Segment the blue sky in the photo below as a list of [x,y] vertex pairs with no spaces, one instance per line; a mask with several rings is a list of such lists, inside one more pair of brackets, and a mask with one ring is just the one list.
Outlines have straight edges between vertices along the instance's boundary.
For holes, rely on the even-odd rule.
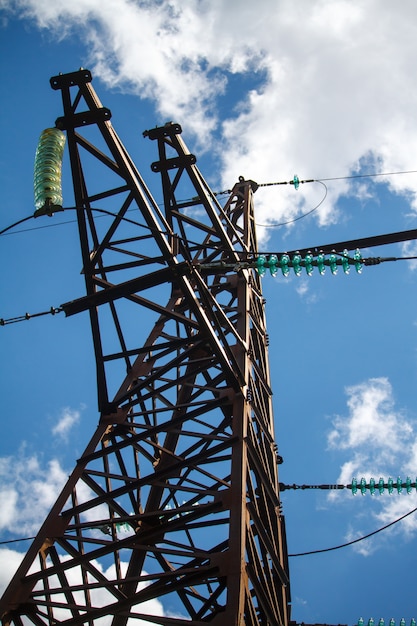
[[[239,175],[264,183],[301,178],[327,179],[328,195],[316,212],[285,227],[259,228],[260,249],[276,252],[415,228],[417,174],[342,179],[353,174],[417,171],[416,87],[413,80],[417,45],[414,26],[417,10],[413,1],[402,2],[400,12],[389,1],[261,1],[255,14],[252,3],[243,1],[129,2],[125,0],[75,0],[71,3],[21,0],[0,2],[0,69],[2,92],[0,179],[1,201],[0,229],[33,213],[33,160],[39,134],[62,114],[60,96],[49,88],[49,77],[86,66],[94,73],[94,85],[104,105],[112,109],[114,125],[158,201],[162,200],[158,180],[149,167],[155,156],[152,143],[142,138],[142,131],[171,119],[182,124],[186,143],[198,158],[198,165],[214,190],[231,188]],[[405,260],[364,269],[362,274],[264,278],[277,442],[285,462],[280,468],[281,483],[349,483],[352,477],[417,477],[417,325],[416,268]],[[94,362],[87,315],[48,317],[1,328],[3,431],[0,446],[0,541],[34,535],[97,424]],[[417,516],[412,514],[405,521],[367,541],[328,553],[289,559],[294,619],[300,622],[354,624],[360,618],[417,618],[415,552],[417,545]],[[1,238],[1,318],[42,311],[83,295],[78,235],[71,213],[30,221]],[[368,496],[286,491],[282,495],[290,554],[334,546],[373,531],[417,506],[416,495]],[[298,218],[323,200],[323,185],[260,188],[255,196],[258,223],[271,225]],[[0,584],[5,585],[27,544],[0,545]],[[401,257],[415,254],[415,247],[395,246],[365,251],[364,255]],[[64,207],[73,205],[68,165],[64,159]]]

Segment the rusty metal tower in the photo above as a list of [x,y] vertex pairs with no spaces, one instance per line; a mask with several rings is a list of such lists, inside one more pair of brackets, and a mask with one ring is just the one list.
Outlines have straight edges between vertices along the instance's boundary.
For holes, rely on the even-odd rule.
[[[97,369],[99,425],[0,602],[2,625],[105,624],[124,626],[131,624],[242,626],[289,626],[289,585],[284,522],[281,515],[268,362],[264,304],[258,275],[238,262],[255,256],[257,249],[253,210],[254,182],[239,179],[223,209],[195,165],[196,160],[182,141],[180,125],[171,123],[143,133],[158,146],[158,160],[150,167],[161,175],[165,211],[158,207],[110,122],[111,112],[102,106],[93,88],[88,69],[50,79],[52,88],[62,92],[64,114],[55,123],[67,136],[87,296],[62,305],[66,315],[89,311]],[[165,607],[156,612],[154,599]]]

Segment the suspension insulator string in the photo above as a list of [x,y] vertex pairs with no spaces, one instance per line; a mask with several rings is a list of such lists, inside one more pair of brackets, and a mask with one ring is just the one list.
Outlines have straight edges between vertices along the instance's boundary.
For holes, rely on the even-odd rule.
[[283,483],[279,484],[281,491],[290,490],[341,490],[346,489],[350,490],[354,496],[360,491],[363,496],[369,491],[372,496],[378,492],[381,496],[386,489],[390,495],[395,492],[399,494],[404,492],[408,495],[412,494],[413,488],[417,493],[417,479],[413,482],[409,476],[404,482],[399,476],[395,481],[390,477],[387,482],[381,477],[377,482],[373,477],[367,482],[365,478],[361,478],[358,482],[357,478],[353,478],[351,483],[346,485],[342,484],[323,484],[309,485],[305,484],[301,485],[293,484],[291,485]]
[[62,193],[62,166],[63,154],[66,140],[66,136],[62,131],[57,128],[47,128],[41,134],[35,155],[34,176],[35,216],[46,215],[52,216],[54,212],[63,210],[62,206],[63,202]]
[[[378,626],[396,626],[395,619],[392,617],[387,623],[382,616],[378,621]],[[368,626],[376,626],[376,623],[373,617],[370,617],[368,621]],[[407,626],[407,625],[405,620],[403,616],[398,623],[398,626]],[[361,616],[358,620],[358,626],[365,626],[365,622]],[[412,617],[410,621],[410,626],[416,626],[416,620]]]

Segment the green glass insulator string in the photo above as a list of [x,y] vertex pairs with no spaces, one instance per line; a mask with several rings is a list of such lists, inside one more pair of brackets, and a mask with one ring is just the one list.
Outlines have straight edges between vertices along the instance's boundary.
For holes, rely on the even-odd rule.
[[[407,626],[407,622],[403,616],[398,623],[398,626]],[[375,621],[373,617],[370,617],[367,623],[367,626],[375,626]],[[397,626],[397,623],[392,616],[388,623],[388,626]],[[365,621],[362,616],[358,620],[358,626],[365,626]],[[378,620],[378,626],[385,626],[385,621],[383,617]],[[412,616],[409,626],[416,626],[416,620]]]
[[324,253],[320,252],[315,258],[310,251],[303,257],[298,251],[290,257],[287,253],[279,254],[261,254],[256,258],[255,262],[248,265],[255,268],[258,274],[263,277],[269,269],[271,275],[275,277],[280,269],[284,277],[288,277],[292,268],[295,275],[299,277],[303,274],[303,268],[308,276],[312,276],[314,267],[317,267],[320,275],[324,275],[327,266],[333,275],[337,274],[339,267],[342,267],[344,273],[349,274],[351,265],[355,267],[357,273],[361,273],[364,262],[361,252],[358,248],[354,253],[353,257],[350,257],[348,251],[344,250],[342,254],[332,251],[328,257]]
[[62,196],[62,167],[63,153],[66,140],[65,134],[57,128],[48,128],[42,132],[39,140],[35,156],[34,177],[34,190],[36,215],[51,214],[55,211],[62,210],[63,199]]
[[351,485],[346,486],[351,489],[353,495],[356,495],[359,489],[362,495],[365,495],[368,490],[372,496],[377,492],[382,495],[386,488],[390,496],[395,491],[399,494],[403,493],[404,489],[408,496],[412,491],[414,487],[417,490],[417,477],[414,483],[409,476],[404,483],[399,475],[395,481],[391,476],[386,483],[383,478],[380,477],[377,484],[374,478],[370,478],[369,484],[363,476],[359,482],[356,478],[352,478]]

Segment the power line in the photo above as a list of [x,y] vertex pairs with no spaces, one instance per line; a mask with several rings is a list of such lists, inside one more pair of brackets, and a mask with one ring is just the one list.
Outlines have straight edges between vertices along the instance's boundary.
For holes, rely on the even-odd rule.
[[350,179],[360,178],[375,177],[390,176],[397,175],[412,174],[416,174],[417,170],[410,170],[406,171],[388,172],[384,173],[360,174],[340,177],[322,178],[316,180],[327,181]]
[[[344,176],[299,180],[296,175],[291,181],[285,181],[262,183],[258,184],[258,187],[267,187],[291,184],[297,189],[299,184],[318,182],[324,185],[326,189],[325,195],[318,205],[306,213],[291,220],[277,224],[256,224],[259,226],[269,228],[277,227],[289,224],[302,219],[313,212],[317,210],[324,201],[327,196],[327,187],[323,181],[345,180],[359,178],[364,178],[413,174],[417,173],[417,170],[410,170],[406,171],[388,172],[383,173],[361,174]],[[25,222],[35,217],[35,215],[31,215],[14,223],[0,231],[0,235],[11,234],[15,235],[22,232],[26,232],[64,225],[77,222],[73,220],[39,226],[33,228],[23,229],[14,233],[8,233],[6,232]],[[218,192],[214,192],[214,196],[230,194],[232,190],[228,189]],[[115,215],[109,211],[101,210],[108,215]],[[63,210],[76,209],[76,207],[68,207]]]
[[[355,544],[379,533],[385,530],[401,521],[410,515],[417,511],[417,507],[416,507],[397,519],[374,531],[354,540],[335,546],[327,548],[304,552],[300,553],[288,554],[288,557],[295,557],[304,556],[332,551]],[[0,541],[0,545],[4,545],[18,542],[32,540],[36,537],[26,537],[22,538]]]
[[[257,222],[256,223],[257,226],[267,228],[276,228],[293,223],[302,219],[306,217],[316,211],[324,202],[327,196],[328,189],[325,183],[321,180],[313,181],[299,181],[302,182],[319,182],[324,186],[325,190],[323,197],[318,204],[311,209],[305,213],[297,217],[287,221],[274,224],[261,224]],[[280,182],[276,184],[281,184]]]
[[34,540],[37,537],[26,537],[24,538],[12,539],[10,540],[0,541],[0,545],[4,545],[8,544],[13,543],[24,541]]
[[417,511],[417,507],[390,523],[366,535],[351,541],[335,546],[327,548],[287,555],[290,557],[296,557],[309,555],[327,552],[335,550],[352,545],[359,542],[364,540],[378,533],[383,531],[397,523],[403,520],[403,519]]

